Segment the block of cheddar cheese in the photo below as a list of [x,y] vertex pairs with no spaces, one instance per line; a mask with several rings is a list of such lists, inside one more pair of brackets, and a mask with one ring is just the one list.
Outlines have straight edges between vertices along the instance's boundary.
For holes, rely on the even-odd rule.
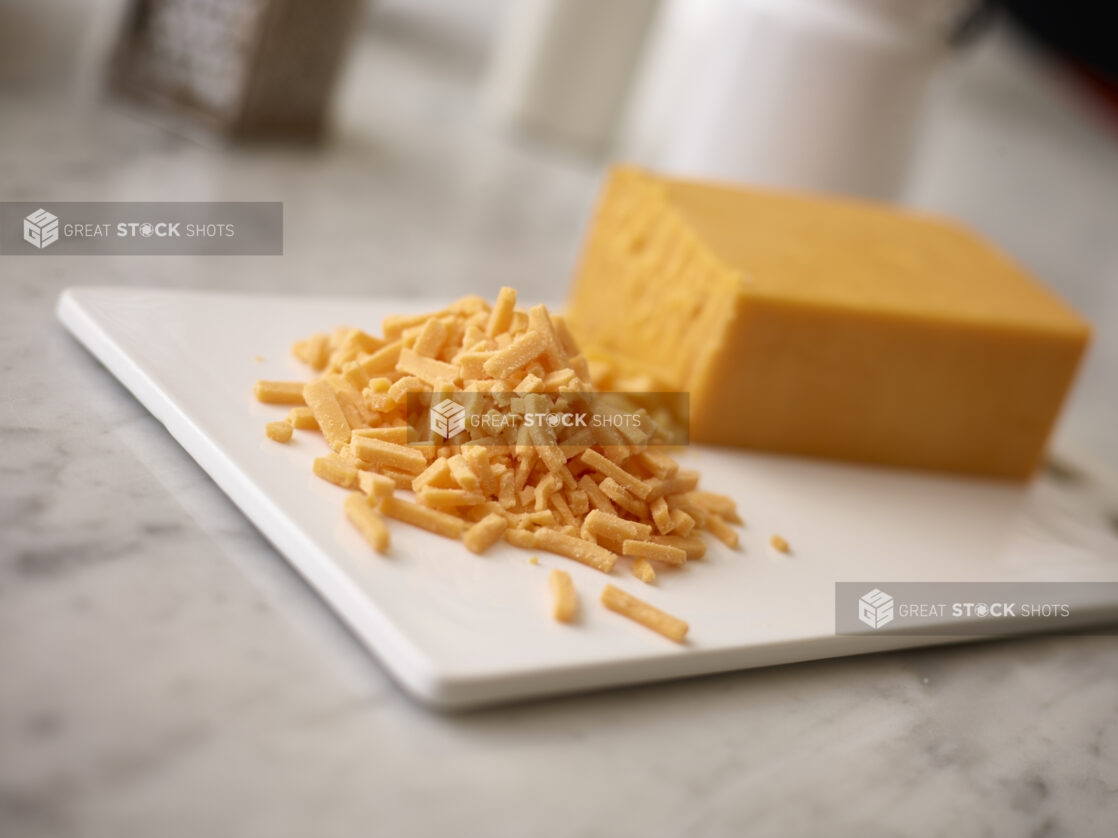
[[622,166],[610,174],[589,231],[569,302],[568,325],[590,355],[665,389],[690,392],[690,437],[696,441],[880,464],[1016,478],[1029,476],[1042,460],[1047,439],[1090,337],[1086,322],[1003,253],[957,223],[881,205],[831,197],[788,194],[675,180]]

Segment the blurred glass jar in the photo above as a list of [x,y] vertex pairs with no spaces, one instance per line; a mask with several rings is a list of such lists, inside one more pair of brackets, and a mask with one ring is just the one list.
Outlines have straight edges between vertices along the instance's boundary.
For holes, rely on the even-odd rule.
[[908,170],[930,82],[949,50],[949,37],[973,0],[674,0],[663,10],[629,107],[618,148],[620,156],[674,174],[887,199],[898,197]]

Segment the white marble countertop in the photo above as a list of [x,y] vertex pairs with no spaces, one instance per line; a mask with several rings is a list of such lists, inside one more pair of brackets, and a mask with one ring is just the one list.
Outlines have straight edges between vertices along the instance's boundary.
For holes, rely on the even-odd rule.
[[[477,71],[477,54],[385,25],[364,38],[342,91],[339,136],[326,152],[236,152],[199,146],[114,108],[4,93],[0,101],[0,196],[5,200],[274,199],[286,202],[286,255],[266,258],[0,258],[0,357],[2,361],[0,527],[0,835],[154,836],[529,835],[1111,835],[1118,818],[1118,644],[1113,637],[1042,638],[821,662],[449,715],[430,713],[404,696],[159,425],[53,321],[53,303],[66,285],[110,283],[308,293],[426,295],[518,285],[526,296],[561,297],[599,177],[599,164],[498,139],[477,115],[465,80]],[[966,217],[1022,255],[1096,318],[1115,318],[1118,253],[1112,226],[1118,214],[1118,140],[1085,117],[1077,124],[1048,99],[1026,100],[994,59],[979,57],[971,117],[947,123],[913,199]],[[1066,425],[1113,466],[1118,460],[1103,431],[1116,418],[1104,362],[1114,344],[1106,336]],[[1053,117],[1014,146],[976,124],[1001,102],[1006,137],[1031,113]],[[1003,204],[945,184],[935,155],[948,153],[963,182],[979,169]],[[1027,198],[1038,193],[1058,203],[1030,213]]]

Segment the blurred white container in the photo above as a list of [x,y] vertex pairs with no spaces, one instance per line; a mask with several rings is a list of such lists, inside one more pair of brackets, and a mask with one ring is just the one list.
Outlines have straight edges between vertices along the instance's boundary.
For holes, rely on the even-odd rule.
[[880,198],[896,198],[902,190],[930,81],[948,50],[947,35],[966,3],[962,0],[672,0],[659,21],[626,117],[619,148],[622,157],[674,174]]
[[603,147],[612,139],[660,0],[512,0],[494,51],[484,92],[487,109],[503,126],[540,133],[563,144],[590,149]]

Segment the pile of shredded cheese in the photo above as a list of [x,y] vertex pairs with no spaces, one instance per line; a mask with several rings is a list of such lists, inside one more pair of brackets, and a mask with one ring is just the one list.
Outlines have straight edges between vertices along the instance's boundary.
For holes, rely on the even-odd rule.
[[[257,381],[256,396],[262,402],[293,405],[286,421],[267,424],[268,437],[286,443],[295,429],[320,432],[334,452],[313,462],[317,476],[352,491],[343,504],[347,516],[377,552],[389,549],[388,517],[464,542],[467,549],[480,554],[501,538],[517,547],[559,554],[609,574],[622,556],[630,560],[631,573],[646,583],[654,580],[657,566],[678,566],[705,555],[704,529],[734,549],[739,537],[729,524],[741,522],[731,498],[698,489],[699,473],[682,469],[649,432],[608,425],[574,428],[512,426],[505,436],[467,429],[444,444],[409,445],[408,393],[486,393],[511,412],[565,407],[566,400],[594,390],[589,367],[562,320],[540,305],[525,311],[516,307],[516,291],[503,287],[494,305],[470,295],[435,313],[386,317],[380,338],[354,328],[342,328],[298,342],[293,353],[320,375],[310,382]],[[688,625],[608,585],[602,603],[680,642]],[[574,613],[571,585],[560,570],[551,580],[557,618],[568,622]]]

